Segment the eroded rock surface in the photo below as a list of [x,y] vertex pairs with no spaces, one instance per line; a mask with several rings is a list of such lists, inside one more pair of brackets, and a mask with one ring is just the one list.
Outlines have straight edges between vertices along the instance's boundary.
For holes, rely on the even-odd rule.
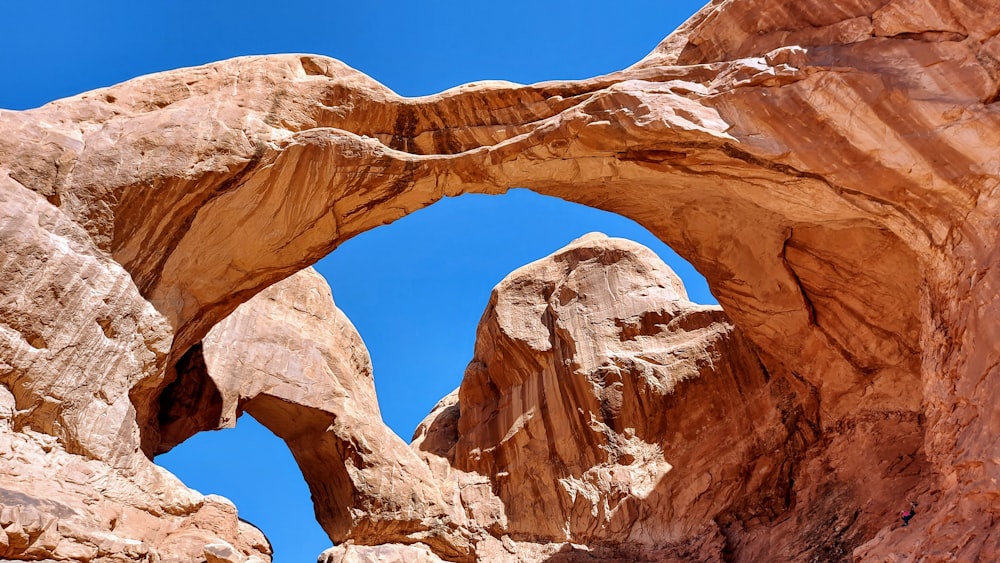
[[[455,468],[487,476],[504,505],[506,521],[503,531],[516,540],[630,545],[649,548],[694,538],[737,498],[782,498],[790,477],[786,461],[797,457],[813,437],[816,413],[806,388],[783,377],[770,381],[751,346],[718,309],[689,303],[680,280],[651,251],[634,243],[594,234],[583,238],[542,260],[515,271],[495,288],[478,330],[475,354],[459,390],[457,440],[449,454]],[[785,415],[776,406],[781,398],[789,402]]]
[[0,181],[0,337],[0,559],[15,560],[186,562],[201,560],[206,545],[224,543],[232,547],[240,563],[270,561],[270,546],[259,531],[237,519],[237,511],[230,501],[215,496],[203,497],[151,462],[141,451],[136,413],[156,402],[155,392],[165,375],[172,334],[168,323],[140,294],[126,271],[93,245],[85,231],[42,197],[7,180]]
[[[230,424],[244,409],[286,440],[300,464],[317,504],[317,517],[339,546],[323,555],[330,561],[424,558],[539,561],[550,560],[757,560],[776,557],[793,560],[838,559],[849,555],[849,547],[873,537],[896,499],[908,495],[928,470],[915,413],[891,413],[853,427],[823,432],[816,390],[798,378],[767,373],[754,347],[718,308],[689,303],[681,281],[651,251],[635,243],[593,233],[509,275],[495,289],[480,324],[475,353],[460,388],[443,399],[419,427],[410,451],[380,420],[367,352],[348,320],[335,307],[325,280],[308,269],[256,295],[211,331],[200,348],[218,399],[217,425]],[[863,443],[869,435],[893,439],[891,444]],[[842,454],[850,448],[871,453],[862,459]],[[839,534],[821,534],[822,526],[838,529]]]
[[428,466],[382,422],[376,397],[369,354],[352,324],[334,304],[327,282],[312,269],[304,270],[264,291],[240,307],[210,332],[203,342],[204,363],[219,398],[218,427],[231,426],[244,410],[287,443],[310,486],[318,520],[333,541],[427,543],[448,557],[469,556],[468,535],[461,532],[453,503],[444,497]]
[[[532,85],[486,82],[407,100],[338,62],[317,56],[249,57],[149,76],[21,112],[0,111],[0,173],[3,287],[0,382],[15,399],[12,441],[53,440],[53,460],[64,454],[97,461],[153,498],[170,493],[134,448],[150,457],[219,419],[192,411],[209,391],[197,347],[211,328],[253,295],[310,264],[349,238],[448,196],[468,192],[497,193],[515,185],[623,214],[646,226],[701,270],[735,326],[754,345],[769,376],[802,383],[817,403],[819,438],[800,465],[837,476],[805,487],[811,509],[828,517],[732,523],[725,541],[743,553],[781,554],[781,538],[833,529],[865,532],[838,534],[828,556],[897,561],[915,557],[999,560],[1000,450],[1000,322],[1000,197],[1000,113],[1000,12],[987,0],[716,0],[672,34],[648,57],[628,69],[593,79]],[[893,475],[908,466],[922,511],[906,530],[893,528],[901,501],[867,494],[868,474]]]
[[[456,470],[485,477],[502,504],[493,519],[476,518],[497,541],[508,537],[524,561],[545,560],[545,545],[586,545],[589,549],[562,553],[564,559],[685,560],[837,559],[849,555],[842,537],[869,539],[889,515],[882,508],[912,490],[927,463],[919,454],[921,433],[913,412],[867,422],[862,432],[894,437],[892,446],[853,442],[852,447],[872,453],[864,459],[829,454],[854,437],[854,429],[823,433],[815,389],[794,376],[767,373],[754,348],[718,308],[689,303],[680,280],[651,251],[634,243],[593,234],[509,275],[495,289],[479,327],[475,354],[458,392],[447,397],[418,429],[414,445],[433,465],[435,456],[446,460]],[[839,527],[839,534],[819,534],[818,526]],[[868,499],[862,511],[856,511],[858,497]],[[919,457],[900,463],[901,455]]]
[[[340,546],[323,555],[329,561],[441,558],[456,560],[637,560],[722,559],[728,548],[736,557],[757,545],[727,546],[725,535],[740,526],[760,527],[796,515],[789,498],[815,496],[812,468],[800,464],[819,437],[818,406],[810,388],[799,381],[766,373],[754,349],[718,308],[688,302],[682,283],[657,256],[639,244],[594,233],[508,276],[496,287],[479,328],[475,353],[460,388],[442,401],[418,428],[412,451],[380,421],[368,355],[354,329],[334,305],[324,279],[307,269],[261,292],[214,328],[202,343],[204,362],[219,398],[218,425],[230,424],[244,409],[288,442],[311,488],[320,522]],[[905,492],[914,480],[896,470],[882,480],[871,476],[868,491],[878,499]],[[795,527],[782,540],[810,559],[826,547],[824,539]],[[848,527],[863,528],[869,519],[855,517]],[[919,433],[906,446],[919,448]]]

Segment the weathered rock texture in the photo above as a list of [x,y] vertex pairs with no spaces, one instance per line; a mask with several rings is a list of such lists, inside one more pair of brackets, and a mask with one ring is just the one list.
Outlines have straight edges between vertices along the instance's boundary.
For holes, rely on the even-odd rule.
[[782,376],[770,380],[752,348],[718,308],[690,304],[679,279],[648,249],[627,241],[590,235],[542,260],[514,272],[496,287],[478,330],[476,352],[459,390],[456,442],[448,455],[457,468],[489,477],[504,506],[506,523],[502,530],[517,539],[654,547],[698,537],[717,515],[736,502],[755,501],[763,506],[744,507],[741,513],[784,511],[780,501],[789,495],[789,472],[814,434],[815,408],[804,385]]
[[[460,388],[444,399],[417,429],[412,453],[380,422],[368,362],[359,339],[334,306],[322,279],[306,270],[262,292],[213,329],[204,342],[208,370],[221,391],[223,419],[234,420],[238,403],[262,421],[294,422],[294,430],[276,429],[298,455],[317,502],[319,518],[335,540],[348,542],[324,554],[328,561],[423,558],[429,549],[448,559],[544,561],[554,557],[564,560],[838,560],[849,555],[850,542],[875,534],[884,520],[894,520],[895,502],[919,486],[927,462],[909,457],[922,446],[919,425],[908,417],[889,414],[878,426],[878,438],[893,437],[889,444],[864,443],[876,423],[822,434],[816,390],[794,376],[768,374],[755,349],[717,308],[689,303],[680,280],[651,251],[632,242],[592,234],[510,275],[495,288],[479,329],[475,354]],[[849,495],[864,496],[868,501],[849,515],[840,514],[838,504]],[[277,414],[255,408],[256,396],[280,399]],[[318,424],[307,423],[306,404],[326,414]],[[347,466],[347,477],[327,468]],[[851,448],[867,452],[865,457],[851,456]]]
[[197,411],[214,413],[216,426],[231,426],[244,410],[287,442],[310,487],[318,520],[333,541],[428,543],[448,557],[469,555],[467,535],[459,532],[453,505],[446,501],[428,466],[381,420],[368,353],[350,321],[335,307],[326,280],[309,268],[263,291],[215,327],[204,340],[202,351],[213,391]]
[[[817,436],[817,403],[803,383],[767,374],[752,347],[726,319],[720,308],[690,304],[679,279],[649,250],[634,243],[594,234],[515,272],[497,286],[482,321],[474,357],[459,390],[446,398],[418,429],[413,452],[386,427],[379,416],[367,353],[353,328],[333,304],[328,287],[318,274],[306,269],[257,295],[210,331],[201,348],[212,391],[198,412],[214,412],[217,425],[230,424],[244,409],[289,443],[310,485],[320,521],[335,541],[349,544],[329,551],[327,560],[420,559],[428,548],[445,558],[540,561],[561,553],[566,560],[595,556],[625,560],[718,558],[725,546],[724,531],[739,517],[787,513],[790,498],[814,493],[792,485],[799,463]],[[889,480],[873,480],[873,497],[881,507],[913,483],[895,473]],[[804,534],[795,549],[811,553],[815,538]],[[575,543],[590,546],[582,553],[560,551]]]
[[[600,556],[630,560],[719,559],[725,546],[724,528],[738,520],[786,513],[795,490],[791,477],[817,433],[817,405],[806,384],[783,376],[769,377],[752,347],[718,308],[691,304],[679,279],[649,250],[635,243],[593,234],[511,274],[495,288],[479,326],[475,354],[456,396],[418,427],[414,448],[446,459],[456,469],[488,477],[503,512],[493,523],[477,519],[498,539],[509,536],[523,560],[533,560],[524,543],[553,544],[569,542],[603,550]],[[814,538],[793,538],[805,552]]]
[[187,562],[200,560],[209,545],[229,545],[243,562],[252,557],[269,561],[270,548],[260,532],[237,519],[236,510],[228,500],[192,492],[142,454],[136,412],[150,409],[162,384],[171,341],[170,325],[139,293],[128,273],[94,245],[87,233],[48,202],[3,177],[0,186],[0,348],[0,558],[39,560]]
[[[999,558],[1000,345],[999,161],[1000,11],[988,0],[718,0],[707,6],[634,67],[595,79],[525,86],[488,81],[417,99],[405,99],[336,61],[316,56],[250,57],[150,76],[21,112],[0,111],[0,169],[3,301],[0,382],[16,400],[8,434],[50,436],[52,460],[64,454],[100,463],[137,486],[117,488],[156,498],[166,491],[134,447],[151,456],[203,425],[177,425],[198,387],[207,388],[196,348],[210,328],[259,291],[312,263],[348,238],[448,196],[469,192],[499,193],[514,185],[624,214],[646,226],[702,271],[733,323],[756,348],[769,376],[799,381],[817,402],[818,441],[798,466],[830,476],[815,484],[810,511],[743,517],[727,526],[725,553],[742,558],[783,554],[783,539],[815,525],[830,551],[868,560]],[[899,472],[905,464],[917,479],[910,493],[923,509],[906,530],[891,528],[903,498],[889,506],[869,504],[868,481]],[[908,450],[882,465],[857,460],[879,460],[886,443]],[[28,469],[27,458],[5,453],[4,462]],[[102,499],[119,494],[96,484],[86,486]],[[149,508],[172,518],[185,510]]]

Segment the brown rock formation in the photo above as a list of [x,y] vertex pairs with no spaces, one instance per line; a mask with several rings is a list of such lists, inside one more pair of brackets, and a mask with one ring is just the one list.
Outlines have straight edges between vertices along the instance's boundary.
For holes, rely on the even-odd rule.
[[213,328],[203,342],[205,365],[219,397],[218,426],[232,425],[245,410],[287,443],[310,487],[318,521],[336,543],[350,540],[363,543],[425,542],[447,556],[458,557],[469,553],[468,539],[456,531],[459,521],[426,464],[381,421],[368,353],[350,321],[335,307],[326,280],[309,268],[263,291]]
[[319,556],[318,563],[439,563],[443,561],[426,547],[419,544],[413,546],[407,545],[391,545],[365,546],[358,546],[354,545],[338,546],[325,551]]
[[[837,559],[850,554],[839,536],[834,543],[818,527],[839,525],[857,535],[872,534],[887,507],[917,484],[920,464],[898,463],[899,457],[920,449],[920,429],[904,417],[877,425],[894,431],[900,442],[889,447],[854,443],[876,454],[864,459],[828,455],[831,448],[845,453],[846,445],[822,443],[817,398],[813,388],[794,376],[767,373],[754,349],[718,308],[690,304],[679,280],[653,253],[632,242],[590,235],[543,259],[511,274],[496,287],[480,325],[475,354],[458,393],[450,395],[418,429],[414,448],[446,459],[455,469],[487,477],[501,503],[501,517],[475,519],[497,539],[509,536],[521,561],[540,561],[557,554],[543,546],[585,544],[592,551],[560,553],[565,560],[583,560],[595,556],[622,560]],[[844,523],[835,505],[848,491],[866,495],[871,501]],[[852,437],[854,429],[841,429],[839,434]],[[490,553],[489,541],[479,552]]]
[[[335,542],[348,542],[323,555],[329,561],[438,558],[529,561],[606,559],[623,561],[740,558],[828,559],[846,556],[843,545],[826,542],[818,527],[839,524],[815,517],[810,508],[841,498],[850,478],[872,501],[845,526],[855,535],[870,533],[872,518],[916,484],[920,473],[896,458],[920,447],[919,431],[904,420],[896,420],[898,434],[907,438],[866,460],[837,459],[819,439],[818,404],[811,388],[799,380],[765,372],[754,349],[717,308],[688,303],[681,281],[649,250],[627,241],[590,234],[548,257],[514,272],[497,286],[480,326],[475,354],[460,389],[445,398],[418,429],[412,452],[380,420],[367,353],[352,326],[335,307],[324,280],[308,269],[261,292],[210,331],[201,348],[215,398],[197,410],[214,412],[219,425],[230,424],[245,409],[288,442],[312,489],[319,519]],[[760,521],[774,522],[779,516],[793,523],[759,534]],[[848,478],[831,475],[834,471],[853,472]]]
[[172,335],[168,324],[140,294],[126,271],[93,245],[86,232],[42,198],[6,179],[0,182],[0,340],[0,558],[38,560],[185,562],[199,560],[211,545],[229,545],[241,563],[269,560],[270,547],[259,531],[237,520],[235,508],[228,500],[192,492],[141,453],[136,411],[149,408],[162,381]]
[[648,249],[627,241],[590,234],[548,257],[515,271],[496,286],[479,328],[475,354],[459,390],[457,440],[450,455],[456,468],[489,477],[506,511],[505,533],[518,540],[640,547],[637,553],[702,536],[707,525],[734,503],[761,504],[743,507],[742,514],[783,512],[794,462],[815,437],[816,409],[804,384],[782,376],[770,380],[750,345],[717,308],[690,304],[679,279]]
[[[188,510],[156,497],[175,494],[133,447],[150,455],[217,421],[209,416],[178,425],[208,386],[195,348],[211,327],[260,290],[317,260],[347,238],[450,195],[520,186],[627,215],[645,225],[703,272],[730,319],[757,348],[769,376],[802,383],[817,401],[818,440],[799,464],[810,498],[796,500],[799,511],[727,523],[726,553],[782,556],[786,539],[822,529],[827,546],[811,546],[813,555],[852,553],[865,560],[1000,558],[998,463],[1000,340],[998,123],[1000,13],[987,0],[715,0],[634,67],[595,79],[524,86],[486,82],[419,99],[404,99],[335,61],[313,56],[252,57],[149,76],[23,112],[0,111],[1,280],[0,382],[14,398],[10,440],[51,442],[49,457],[82,456],[123,477],[122,499],[176,524]],[[910,471],[923,511],[907,530],[891,529],[900,502],[881,503],[874,482]],[[5,524],[6,549],[24,550],[23,524]],[[6,453],[2,460],[26,471],[26,458]],[[46,489],[25,483],[23,492],[39,499]],[[94,530],[107,530],[111,522],[85,517]],[[119,494],[87,484],[100,499]]]

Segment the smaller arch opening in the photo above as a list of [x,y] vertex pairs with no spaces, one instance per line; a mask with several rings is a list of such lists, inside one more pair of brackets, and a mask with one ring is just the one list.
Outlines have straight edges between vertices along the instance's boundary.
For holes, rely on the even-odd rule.
[[172,472],[188,486],[204,494],[217,494],[232,500],[237,507],[241,519],[257,527],[266,535],[273,549],[273,563],[295,563],[315,560],[318,554],[330,546],[330,540],[313,517],[313,508],[308,487],[294,459],[284,442],[250,416],[240,416],[235,428],[198,433],[167,452],[156,457],[156,463]]

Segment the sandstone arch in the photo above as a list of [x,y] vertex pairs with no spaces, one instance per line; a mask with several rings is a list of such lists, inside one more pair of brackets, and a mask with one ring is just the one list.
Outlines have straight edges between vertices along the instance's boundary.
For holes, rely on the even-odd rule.
[[[336,61],[312,56],[253,57],[145,77],[24,112],[0,112],[2,182],[10,200],[37,215],[40,227],[69,237],[99,263],[118,262],[136,283],[128,298],[146,298],[170,325],[173,338],[168,360],[152,358],[171,367],[221,319],[258,291],[323,256],[347,238],[447,196],[465,192],[496,193],[514,185],[619,213],[643,224],[702,271],[731,318],[759,348],[768,371],[795,375],[818,394],[823,429],[852,428],[886,410],[919,417],[930,467],[923,494],[934,500],[938,516],[914,524],[935,536],[922,541],[930,553],[946,553],[953,538],[962,555],[996,552],[997,462],[998,325],[997,256],[997,111],[1000,15],[984,0],[864,0],[764,3],[756,0],[720,0],[710,4],[631,69],[588,80],[524,86],[485,82],[418,99],[406,100]],[[154,407],[165,381],[154,375],[129,388],[148,453],[160,442]],[[887,534],[859,552],[873,558],[901,550],[913,540]],[[27,410],[48,419],[41,402]],[[258,234],[254,246],[245,245],[245,232]],[[36,344],[32,329],[14,329]],[[131,414],[116,410],[127,427]]]

